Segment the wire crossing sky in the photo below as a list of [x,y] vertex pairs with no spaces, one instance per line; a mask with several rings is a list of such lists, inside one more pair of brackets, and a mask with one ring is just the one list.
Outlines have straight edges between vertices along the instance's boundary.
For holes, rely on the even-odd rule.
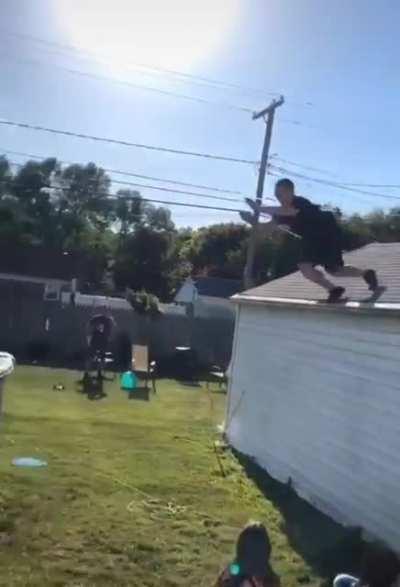
[[[2,87],[0,98],[0,120],[0,143],[5,150],[57,157],[61,161],[106,162],[114,181],[119,170],[169,189],[165,179],[189,192],[202,191],[204,195],[223,194],[211,188],[254,195],[264,130],[263,121],[252,122],[251,113],[268,105],[272,95],[285,94],[286,101],[276,118],[272,142],[271,166],[264,195],[271,197],[276,175],[288,174],[296,183],[298,192],[319,203],[337,205],[345,212],[364,212],[397,206],[400,182],[397,158],[400,121],[397,115],[399,100],[400,41],[397,24],[400,18],[400,4],[394,0],[370,3],[359,0],[323,3],[319,0],[271,0],[193,1],[172,0],[168,4],[155,0],[144,3],[137,0],[57,0],[36,0],[35,4],[17,0],[3,0],[2,9],[0,56]],[[179,224],[197,226],[225,220],[225,210],[197,211],[189,208],[179,216]],[[185,204],[200,202],[198,195],[185,194]],[[8,124],[14,122],[42,128],[38,131]]]

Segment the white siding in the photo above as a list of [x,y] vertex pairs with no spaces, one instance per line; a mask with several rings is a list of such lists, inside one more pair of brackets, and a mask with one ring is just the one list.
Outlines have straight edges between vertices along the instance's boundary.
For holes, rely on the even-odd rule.
[[400,549],[400,317],[305,310],[242,305],[238,314],[226,425],[229,441],[240,451],[251,456],[273,476],[284,483],[291,479],[296,492],[339,521],[363,527],[370,534]]

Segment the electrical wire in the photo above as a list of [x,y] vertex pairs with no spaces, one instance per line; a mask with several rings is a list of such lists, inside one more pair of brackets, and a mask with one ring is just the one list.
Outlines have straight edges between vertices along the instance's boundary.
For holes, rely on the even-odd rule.
[[377,188],[390,189],[400,189],[400,184],[380,184],[358,183],[352,183],[344,182],[346,183],[342,183],[342,185],[352,187],[352,186],[357,187]]
[[132,142],[123,140],[100,137],[93,135],[62,130],[19,122],[1,119],[0,124],[3,125],[37,131],[89,140],[111,144],[115,144],[127,147],[139,148],[149,150],[194,157],[251,165],[259,164],[256,161],[206,153],[181,150],[167,147],[163,147]]
[[[156,199],[145,197],[139,194],[138,196],[131,196],[121,195],[117,193],[115,194],[111,194],[104,192],[91,192],[91,196],[99,196],[109,200],[139,200],[143,202],[154,203],[170,206],[177,206],[207,210],[214,210],[235,213],[239,214],[240,210],[236,209],[198,204],[193,204],[185,202],[169,201]],[[21,187],[25,189],[25,191],[38,191],[37,188],[31,188],[22,183],[16,183],[11,180],[0,180],[0,184],[4,184],[11,187]],[[50,190],[63,192],[68,188],[52,185],[44,185],[38,190]]]
[[[187,196],[193,196],[195,197],[221,201],[237,202],[239,203],[243,201],[242,199],[229,197],[206,194],[195,192],[185,191],[177,189],[172,189],[160,186],[156,186],[149,184],[145,184],[127,181],[119,180],[115,180],[110,178],[111,183],[119,185],[123,185],[163,192],[169,193],[180,194]],[[23,167],[23,164],[13,164]],[[92,178],[91,182],[95,182],[96,180]]]
[[[118,175],[132,177],[165,183],[201,189],[223,193],[240,195],[245,196],[241,191],[227,189],[200,184],[196,184],[175,180],[151,176],[125,171],[108,168],[100,165],[104,171]],[[21,156],[37,160],[44,161],[50,158],[34,154],[6,149],[0,146],[0,151],[7,154]],[[56,157],[57,161],[62,164],[69,165],[74,165],[76,162],[61,160]],[[21,165],[21,163],[13,162],[11,163],[15,165]]]
[[310,171],[314,171],[314,172],[326,174],[331,176],[335,176],[332,172],[319,168],[302,164],[300,164],[291,160],[286,159],[282,158],[275,154],[271,156],[271,159],[287,164],[292,165],[296,167]]
[[222,196],[212,195],[175,189],[171,189],[159,186],[155,186],[148,184],[144,184],[126,181],[116,180],[110,179],[113,183],[121,185],[125,185],[164,192],[180,194],[183,194],[187,196],[193,196],[201,198],[224,201],[237,202],[242,202],[241,199]]
[[[299,168],[329,175],[335,178],[335,174],[330,171],[323,169],[302,164],[286,159],[280,157],[275,154],[271,156],[271,159],[294,166]],[[356,187],[376,188],[391,189],[400,189],[400,184],[384,184],[374,183],[352,182],[338,181],[341,186]]]
[[[242,85],[189,74],[185,73],[142,64],[135,64],[137,65],[122,68],[128,72],[133,72],[159,79],[162,76],[170,77],[175,84],[176,82],[225,91],[230,90],[239,93],[265,99],[267,96],[272,97],[279,97],[283,92],[272,91],[246,87]],[[20,40],[43,44],[52,49],[46,49],[42,47],[37,48],[41,51],[51,55],[60,55],[68,58],[83,59],[108,67],[114,63],[108,58],[101,58],[96,54],[71,45],[62,45],[58,43],[43,40],[27,35],[23,35],[0,30],[5,35],[11,36]],[[311,107],[315,105],[308,100],[302,101],[293,100],[290,96],[288,100],[290,105],[301,107]],[[290,120],[283,121],[297,125],[304,126],[302,122]],[[71,55],[71,51],[79,54]],[[85,55],[89,57],[82,57]]]
[[[220,196],[195,192],[179,190],[180,189],[172,189],[160,186],[156,186],[149,184],[145,184],[127,181],[119,180],[115,180],[110,178],[111,183],[119,185],[123,185],[163,192],[183,195],[220,201],[237,202],[239,203],[243,201],[242,199],[223,196]],[[89,181],[95,182],[97,180],[94,179]],[[16,165],[23,167],[20,163]]]
[[[176,206],[192,208],[207,210],[214,210],[227,212],[239,214],[240,210],[229,208],[223,207],[219,207],[197,204],[192,204],[181,202],[172,201],[167,201],[155,199],[145,198],[141,196],[140,199],[145,202],[154,203],[170,206]],[[109,199],[120,199],[119,195],[113,194],[109,196]]]
[[[150,86],[145,85],[93,73],[75,69],[57,64],[48,64],[34,59],[18,58],[13,55],[9,55],[2,53],[0,57],[7,57],[20,64],[38,66],[44,67],[49,65],[67,73],[88,79],[118,84],[135,89],[146,91],[170,97],[191,101],[198,103],[247,113],[254,114],[255,109],[226,102],[215,101],[202,97],[182,94],[168,90],[164,90]],[[284,118],[280,118],[281,122],[297,126],[309,126],[296,120]]]
[[[136,83],[80,70],[52,63],[51,66],[67,73],[77,76],[98,81],[113,83],[136,89],[159,94],[166,96],[185,100],[207,105],[249,113],[253,113],[254,110],[248,107],[232,104],[225,102],[220,102],[211,100],[201,97],[182,94],[168,90],[164,90],[157,88]],[[15,56],[2,53],[0,56],[10,58],[14,61],[23,65],[44,66],[49,65],[44,62],[32,59],[24,59],[15,57]]]
[[[269,170],[267,174],[278,179],[280,179],[284,177],[288,177],[288,173],[284,174],[280,172],[277,173]],[[363,203],[370,203],[370,201],[363,197],[358,195],[354,195],[355,198],[359,201]],[[293,177],[299,177],[300,179],[304,179],[298,175],[294,174],[291,174],[295,176]],[[343,198],[346,196],[342,195],[337,196]]]
[[[204,76],[195,75],[171,69],[164,68],[152,65],[135,63],[135,67],[179,78],[186,81],[186,83],[191,83],[195,81],[205,83],[210,86],[247,92],[264,96],[279,96],[281,93],[246,87],[239,84],[214,79]],[[23,40],[59,49],[59,50],[76,53],[99,57],[99,54],[89,51],[85,51],[80,48],[70,44],[64,44],[26,34],[13,32],[1,29],[0,32],[4,35]],[[104,64],[104,57],[107,58],[105,54],[102,61]]]
[[280,167],[274,165],[270,165],[269,168],[281,174],[285,174],[316,183],[327,186],[341,189],[355,193],[365,195],[369,197],[374,197],[398,200],[400,200],[400,196],[379,193],[353,188],[339,182],[330,181],[322,178],[317,178],[302,174]]

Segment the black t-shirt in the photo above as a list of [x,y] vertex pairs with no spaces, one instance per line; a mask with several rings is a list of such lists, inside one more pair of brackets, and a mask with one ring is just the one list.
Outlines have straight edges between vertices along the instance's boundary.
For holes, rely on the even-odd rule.
[[304,238],[321,237],[329,231],[329,223],[333,229],[336,224],[332,213],[321,210],[320,206],[314,204],[304,197],[298,196],[294,196],[292,206],[299,211],[295,217],[289,217],[279,216],[275,218],[279,223],[289,225],[291,230],[295,233]]
[[294,196],[293,201],[293,207],[297,209],[298,213],[292,220],[291,228],[297,234],[303,237],[320,232],[320,227],[323,221],[322,211],[321,211],[320,207],[314,204],[304,197]]

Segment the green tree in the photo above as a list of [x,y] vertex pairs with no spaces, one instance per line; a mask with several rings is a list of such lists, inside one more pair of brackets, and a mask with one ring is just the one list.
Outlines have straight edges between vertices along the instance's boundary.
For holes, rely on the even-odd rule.
[[243,270],[243,265],[245,257],[245,248],[249,232],[248,228],[241,224],[229,223],[231,224],[218,224],[214,225],[194,231],[189,239],[182,245],[182,257],[191,264],[195,273],[201,272],[211,276],[216,276],[228,278],[241,278]]
[[84,246],[85,237],[89,231],[103,232],[109,226],[112,214],[112,204],[109,197],[110,179],[104,170],[91,163],[85,165],[74,164],[67,167],[58,174],[56,181],[61,188],[55,190],[54,201],[54,206],[57,212],[57,223],[64,246],[79,247]]
[[10,193],[11,184],[12,180],[12,174],[10,164],[5,156],[0,156],[0,200],[4,196]]
[[176,259],[176,230],[171,218],[170,211],[162,207],[156,207],[142,199],[139,193],[131,190],[120,190],[116,196],[113,209],[115,225],[119,235],[113,270],[116,287],[122,289],[129,288],[134,291],[146,291],[165,299],[170,299],[173,287],[173,270]]
[[114,271],[114,280],[117,288],[122,289],[129,288],[135,291],[145,290],[165,300],[171,296],[171,289],[169,276],[173,263],[172,251],[174,234],[166,232],[156,231],[147,226],[140,226],[125,239],[118,249],[115,260]]
[[120,240],[124,241],[128,235],[132,233],[135,228],[142,223],[144,212],[144,203],[139,192],[131,190],[119,190],[117,193],[113,208],[114,214],[114,218],[119,235]]
[[51,200],[50,188],[53,175],[58,171],[59,167],[56,158],[50,158],[41,162],[33,161],[29,161],[20,168],[12,179],[10,187],[10,195],[13,196],[16,202],[13,207],[14,213],[14,217],[19,219],[18,226],[23,225],[26,238],[30,237],[33,243],[54,245],[54,241],[56,230],[53,213],[54,209]]

